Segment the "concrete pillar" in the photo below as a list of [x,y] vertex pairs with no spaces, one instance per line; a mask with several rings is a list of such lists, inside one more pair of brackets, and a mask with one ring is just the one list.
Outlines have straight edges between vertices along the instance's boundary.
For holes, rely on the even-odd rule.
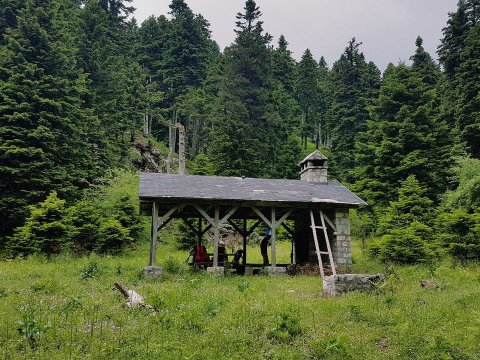
[[337,265],[347,265],[352,264],[351,251],[351,243],[350,226],[349,209],[341,208],[337,208],[335,211],[335,224],[336,230],[334,233],[334,237],[332,245],[332,249],[334,261]]

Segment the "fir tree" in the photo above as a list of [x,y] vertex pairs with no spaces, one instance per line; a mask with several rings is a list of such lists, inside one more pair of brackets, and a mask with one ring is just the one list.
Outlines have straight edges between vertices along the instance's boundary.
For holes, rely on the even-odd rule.
[[293,94],[294,89],[295,73],[295,62],[291,55],[291,52],[288,48],[288,43],[284,36],[281,35],[278,42],[278,47],[272,53],[272,76],[274,80],[278,81],[289,94]]
[[349,171],[355,167],[354,145],[357,134],[366,129],[368,114],[367,108],[377,95],[380,82],[380,72],[373,63],[367,63],[363,54],[359,51],[360,44],[353,38],[338,61],[333,65],[331,73],[332,105],[329,111],[329,121],[332,125],[331,131],[331,147],[332,151],[331,162],[335,173],[340,179],[350,181]]
[[[403,179],[410,175],[415,175],[420,184],[426,188],[430,199],[437,201],[439,195],[446,190],[449,171],[451,163],[451,141],[446,124],[438,118],[439,98],[436,91],[436,84],[431,82],[435,79],[439,79],[440,73],[429,56],[423,55],[415,59],[411,68],[403,64],[396,66],[390,65],[385,74],[378,99],[374,101],[370,111],[371,121],[368,122],[368,131],[360,134],[356,145],[357,151],[356,159],[358,166],[354,173],[357,180],[355,188],[360,191],[367,200],[376,205],[386,204],[395,197],[395,189]],[[421,43],[417,42],[419,46],[415,54],[422,54]]]
[[216,45],[210,39],[209,23],[200,15],[195,15],[183,0],[174,0],[170,5],[170,13],[173,17],[168,27],[168,36],[166,39],[165,49],[159,71],[162,89],[166,95],[166,105],[171,106],[179,95],[185,93],[189,87],[193,87],[198,88],[205,79],[209,62],[216,52]]
[[301,127],[302,141],[306,149],[307,146],[307,135],[312,134],[315,127],[315,122],[317,115],[317,106],[319,99],[319,91],[317,79],[317,70],[318,66],[309,49],[307,49],[304,53],[301,60],[297,66],[297,74],[295,86],[295,94],[302,110],[302,122]]
[[[275,118],[270,116],[268,107],[269,87],[269,50],[267,46],[271,40],[271,36],[263,33],[262,23],[258,18],[261,14],[254,1],[248,0],[245,6],[245,14],[239,13],[236,31],[237,35],[235,43],[225,50],[225,57],[223,65],[224,70],[214,110],[217,120],[212,142],[209,153],[215,167],[215,174],[230,175],[260,176],[271,171],[270,164],[275,162],[268,149],[274,147],[276,142],[268,143],[267,132],[275,126]],[[270,135],[274,136],[273,131]]]
[[450,13],[447,25],[443,30],[443,38],[438,51],[440,61],[445,70],[446,79],[442,84],[442,90],[443,98],[441,112],[441,118],[450,123],[453,135],[458,136],[458,141],[465,145],[467,151],[474,157],[480,157],[480,103],[477,98],[480,91],[478,84],[480,69],[478,62],[480,43],[478,39],[480,32],[480,2],[476,0],[460,0],[456,12]]
[[64,200],[59,199],[56,192],[51,192],[45,201],[36,206],[30,206],[30,214],[26,221],[25,225],[16,229],[15,234],[8,240],[7,249],[12,257],[24,256],[35,253],[41,252],[47,254],[52,254],[59,253],[62,247],[68,243],[72,230],[67,218],[67,214]]
[[71,199],[77,196],[76,190],[87,185],[97,170],[90,130],[96,126],[96,121],[85,107],[82,96],[86,91],[86,76],[76,68],[75,45],[70,33],[64,30],[66,26],[64,19],[59,12],[59,3],[52,1],[41,1],[29,0],[24,8],[18,9],[17,28],[8,28],[4,36],[6,44],[2,49],[2,56],[0,62],[0,115],[2,122],[0,129],[0,193],[0,216],[2,223],[1,233],[9,235],[14,227],[20,225],[27,212],[27,205],[36,203],[52,190],[56,190],[64,197]]

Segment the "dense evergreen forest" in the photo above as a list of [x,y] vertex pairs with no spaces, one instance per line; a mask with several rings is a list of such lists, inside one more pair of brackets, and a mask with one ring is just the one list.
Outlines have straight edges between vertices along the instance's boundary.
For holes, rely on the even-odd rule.
[[327,64],[324,58],[315,59],[308,48],[296,62],[283,35],[275,45],[256,2],[248,0],[237,16],[235,41],[222,52],[211,37],[208,20],[192,11],[184,0],[173,0],[167,14],[137,23],[128,0],[0,0],[0,249],[13,256],[40,251],[53,254],[67,243],[82,251],[111,251],[135,241],[141,233],[134,199],[105,200],[101,211],[95,200],[100,185],[126,175],[118,168],[132,168],[132,149],[144,146],[156,147],[159,152],[171,142],[172,126],[179,123],[186,127],[187,173],[196,174],[298,179],[297,164],[307,149],[320,148],[329,158],[330,174],[363,197],[371,205],[354,216],[356,235],[363,240],[374,236],[380,239],[369,247],[372,254],[385,260],[416,262],[446,251],[463,259],[480,258],[480,0],[459,0],[457,11],[450,13],[437,54],[426,53],[421,36],[411,41],[417,46],[408,63],[390,64],[383,74],[362,50],[362,43],[354,38],[345,45],[345,50],[333,64]]

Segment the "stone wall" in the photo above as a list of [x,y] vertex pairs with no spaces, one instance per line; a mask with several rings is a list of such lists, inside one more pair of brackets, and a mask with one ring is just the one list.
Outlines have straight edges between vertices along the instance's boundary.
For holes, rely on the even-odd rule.
[[306,169],[301,172],[300,177],[302,181],[310,182],[315,183],[325,183],[328,181],[327,176],[327,168],[325,167],[307,167]]
[[348,265],[352,263],[351,254],[351,245],[350,226],[349,209],[339,208],[335,210],[335,224],[336,230],[332,244],[333,257],[336,265]]
[[371,291],[375,290],[380,283],[385,279],[384,275],[376,274],[377,275],[361,274],[341,274],[343,275],[326,276],[323,281],[323,295],[335,296],[352,291]]

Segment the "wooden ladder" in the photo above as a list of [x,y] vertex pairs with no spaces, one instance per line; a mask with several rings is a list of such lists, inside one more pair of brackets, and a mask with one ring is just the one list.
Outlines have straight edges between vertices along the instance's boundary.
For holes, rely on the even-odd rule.
[[[336,275],[335,264],[334,266],[333,255],[331,249],[324,217],[323,211],[319,211],[321,226],[316,226],[314,216],[314,211],[310,210],[311,227],[317,255],[319,266],[320,274],[323,280],[325,276],[323,263],[321,255],[328,255],[331,268],[333,275]],[[317,230],[322,228],[324,236],[326,243],[327,251],[320,251],[320,247],[319,244]]]

